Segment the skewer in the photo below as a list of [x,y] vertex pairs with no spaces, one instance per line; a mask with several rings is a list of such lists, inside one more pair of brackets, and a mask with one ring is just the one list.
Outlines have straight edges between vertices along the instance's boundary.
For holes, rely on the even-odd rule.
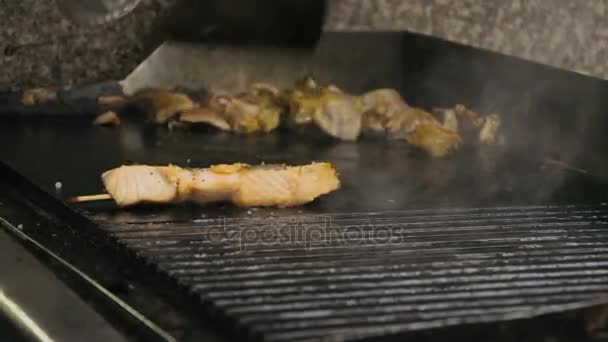
[[68,199],[68,202],[73,203],[80,203],[97,201],[110,200],[113,198],[108,194],[96,194],[94,195],[90,195],[71,197],[73,198]]
[[552,165],[560,167],[567,170],[578,172],[584,174],[590,173],[586,170],[572,166],[562,161],[548,157],[543,160],[544,164]]

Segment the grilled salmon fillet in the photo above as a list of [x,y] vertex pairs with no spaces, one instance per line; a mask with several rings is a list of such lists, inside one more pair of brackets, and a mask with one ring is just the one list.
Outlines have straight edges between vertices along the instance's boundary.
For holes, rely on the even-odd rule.
[[102,180],[108,193],[117,204],[122,207],[145,203],[171,203],[189,201],[200,203],[219,202],[231,202],[239,206],[282,206],[286,207],[306,204],[320,196],[339,189],[340,183],[336,170],[330,163],[314,163],[300,166],[270,165],[251,166],[246,164],[215,165],[208,168],[197,169],[183,168],[176,166],[156,166],[140,165],[124,166],[102,173]]

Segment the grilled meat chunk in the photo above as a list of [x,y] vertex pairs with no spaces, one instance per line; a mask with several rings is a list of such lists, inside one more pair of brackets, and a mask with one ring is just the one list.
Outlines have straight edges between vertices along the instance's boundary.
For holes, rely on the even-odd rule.
[[94,119],[93,123],[94,125],[103,126],[117,126],[121,123],[120,119],[116,113],[112,111],[108,111],[99,115]]
[[195,109],[198,105],[185,94],[173,92],[163,89],[154,89],[150,90],[146,90],[139,93],[133,98],[132,103],[142,107],[147,111],[153,113],[155,122],[161,124],[168,122],[172,118],[182,112]]
[[58,96],[56,91],[51,89],[43,88],[34,88],[32,89],[28,89],[23,92],[21,101],[23,105],[28,106],[33,106],[37,104],[42,104],[53,101],[56,101]]
[[411,144],[418,147],[427,152],[434,157],[444,157],[459,147],[462,141],[458,134],[439,125],[425,123],[417,125],[417,126],[412,134],[405,139]]
[[499,135],[498,135],[501,122],[500,117],[496,114],[492,114],[485,117],[483,122],[479,130],[478,142],[483,145],[496,145],[499,140]]
[[356,97],[345,93],[333,86],[325,87],[320,87],[311,79],[309,78],[297,83],[295,88],[287,94],[289,107],[289,117],[292,124],[300,125],[305,124],[314,123],[322,130],[333,137],[344,140],[356,140],[359,136],[361,132],[361,120],[363,115],[363,111]]
[[[269,132],[275,130],[280,124],[282,116],[286,114],[287,122],[292,125],[315,125],[328,135],[341,140],[356,140],[363,133],[379,133],[395,139],[402,139],[436,157],[442,157],[458,149],[464,142],[480,145],[495,145],[499,143],[500,117],[496,115],[481,116],[462,105],[451,108],[434,110],[434,115],[422,109],[409,106],[397,91],[392,89],[377,89],[359,96],[349,94],[332,85],[322,87],[309,77],[297,81],[292,89],[280,90],[271,85],[260,83],[251,85],[246,91],[238,94],[210,94],[206,92],[200,96],[194,96],[196,102],[183,93],[165,89],[144,90],[127,100],[128,105],[134,103],[147,105],[148,111],[153,111],[156,123],[165,123],[170,120],[174,124],[206,124],[222,130],[242,133]],[[124,97],[100,99],[100,103],[113,103],[124,106]]]
[[465,107],[464,105],[457,105],[452,108],[435,109],[434,112],[439,116],[443,116],[444,121],[443,126],[456,132],[461,135],[465,143],[483,145],[494,145],[499,144],[501,120],[497,114],[482,116]]
[[367,93],[359,97],[360,102],[363,109],[363,120],[362,125],[364,130],[374,132],[386,133],[390,121],[400,112],[409,107],[407,105],[398,92],[392,89],[379,89]]
[[239,206],[293,206],[305,204],[320,196],[336,190],[341,186],[335,169],[330,163],[313,163],[308,165],[298,166],[270,165],[264,166],[251,166],[244,164],[217,165],[202,169],[188,169],[175,166],[148,166],[144,165],[124,166],[105,172],[102,176],[102,180],[108,193],[117,204],[122,207],[145,203],[172,203],[184,201],[191,201],[199,203],[220,202],[231,202]]
[[185,112],[180,115],[178,121],[183,123],[194,124],[206,124],[214,127],[224,131],[231,131],[231,126],[223,115],[217,111],[207,107],[199,107]]
[[192,124],[195,123],[205,123],[223,130],[242,133],[269,132],[279,127],[281,115],[284,109],[280,102],[279,91],[271,86],[263,84],[254,84],[246,92],[234,95],[216,94],[209,94],[201,103],[199,108],[185,112],[179,117],[179,121]]
[[148,114],[157,123],[164,124],[182,112],[190,111],[198,107],[198,104],[191,99],[188,95],[163,88],[155,88],[153,89],[144,89],[131,96],[101,96],[96,100],[100,105],[107,106],[116,110],[122,110],[126,108],[133,108]]

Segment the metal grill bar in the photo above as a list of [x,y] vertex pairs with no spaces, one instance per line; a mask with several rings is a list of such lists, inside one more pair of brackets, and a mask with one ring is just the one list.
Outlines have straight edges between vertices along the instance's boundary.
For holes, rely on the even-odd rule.
[[101,226],[142,257],[175,279],[241,325],[269,341],[324,340],[339,341],[440,326],[528,317],[587,305],[608,299],[608,204],[593,206],[550,206],[456,209],[280,217],[255,217],[158,222],[151,220],[116,222],[101,215],[96,218]]

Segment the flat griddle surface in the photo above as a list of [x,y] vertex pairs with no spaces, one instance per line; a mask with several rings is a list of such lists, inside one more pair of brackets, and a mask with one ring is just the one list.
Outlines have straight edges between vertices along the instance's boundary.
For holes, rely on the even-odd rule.
[[[281,131],[265,135],[238,135],[205,130],[182,130],[170,131],[164,127],[128,124],[115,128],[95,127],[87,120],[54,120],[5,121],[0,127],[0,158],[45,190],[61,199],[76,195],[100,193],[104,190],[99,176],[104,171],[124,164],[135,163],[158,165],[174,164],[186,167],[205,167],[212,164],[242,162],[254,164],[271,163],[301,164],[316,161],[334,162],[344,186],[338,191],[301,208],[253,210],[241,209],[228,205],[214,205],[203,207],[188,205],[154,207],[119,210],[110,202],[79,207],[117,214],[116,218],[129,214],[134,216],[163,215],[182,218],[197,217],[201,215],[218,216],[266,215],[272,213],[279,216],[294,213],[350,213],[448,207],[483,207],[532,204],[597,202],[602,200],[603,194],[597,187],[597,180],[590,176],[542,164],[543,155],[532,150],[511,152],[508,148],[465,149],[446,159],[430,159],[401,141],[389,141],[379,138],[364,138],[357,142],[341,142],[330,139],[311,129],[294,132]],[[55,187],[58,181],[63,185],[59,192]],[[567,187],[575,182],[577,187]]]
[[[418,329],[520,318],[578,308],[598,303],[608,291],[605,284],[606,246],[606,188],[600,179],[559,168],[543,166],[541,150],[516,151],[509,148],[465,149],[446,159],[430,159],[402,142],[367,137],[357,142],[337,142],[311,130],[244,136],[204,130],[170,130],[164,127],[128,123],[116,128],[95,127],[87,120],[5,120],[0,127],[0,158],[60,201],[74,195],[102,192],[100,173],[128,162],[202,167],[218,163],[277,163],[298,164],[324,160],[334,163],[342,180],[343,188],[306,206],[286,209],[245,209],[226,204],[162,206],[119,209],[111,202],[72,206],[96,223],[100,232],[115,239],[176,282],[219,317],[226,317],[252,336],[277,341],[297,338],[317,340],[330,336],[336,340],[400,333]],[[304,225],[305,240],[284,241],[281,234],[291,232],[292,223]],[[331,239],[317,241],[318,226],[329,223]],[[252,232],[263,238],[270,223],[271,240],[247,240]],[[382,233],[380,241],[361,239],[368,233]],[[551,204],[574,204],[578,206],[547,206]],[[63,183],[59,192],[54,185]]]

